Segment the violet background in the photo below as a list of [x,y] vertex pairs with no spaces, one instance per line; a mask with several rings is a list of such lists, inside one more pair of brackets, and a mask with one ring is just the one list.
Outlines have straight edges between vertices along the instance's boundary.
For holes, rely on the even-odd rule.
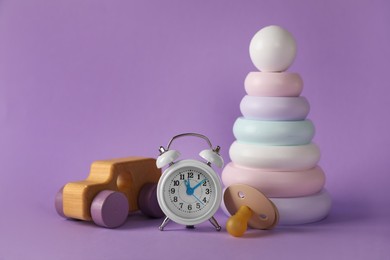
[[[0,8],[0,259],[201,259],[255,259],[390,259],[390,218],[389,173],[390,159],[389,116],[390,2],[385,0],[297,1],[131,1],[75,0],[61,1],[39,0],[1,0]],[[113,230],[99,228],[90,223],[67,221],[56,215],[53,204],[55,193],[65,183],[87,178],[91,161],[132,155],[157,156],[159,146],[164,145],[177,133],[192,131],[207,134],[213,143],[221,146],[224,159],[229,162],[228,149],[233,140],[232,127],[235,120],[240,115],[239,102],[245,94],[243,83],[247,73],[255,70],[248,55],[249,40],[260,28],[273,24],[282,25],[295,36],[299,50],[294,65],[288,70],[300,73],[305,83],[303,94],[311,103],[309,118],[313,120],[317,131],[314,140],[322,150],[321,164],[327,176],[326,188],[332,195],[334,203],[330,216],[322,222],[301,226],[279,227],[272,231],[251,230],[241,239],[230,237],[225,230],[217,234],[207,222],[191,232],[173,224],[169,226],[172,231],[160,232],[156,229],[161,220],[149,220],[139,214],[131,215],[123,227]],[[187,156],[194,156],[205,146],[200,140],[184,139],[175,146]],[[217,216],[223,226],[227,219],[220,211]]]

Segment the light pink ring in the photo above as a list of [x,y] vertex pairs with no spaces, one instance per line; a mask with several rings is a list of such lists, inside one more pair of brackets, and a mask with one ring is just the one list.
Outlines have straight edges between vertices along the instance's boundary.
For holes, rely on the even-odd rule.
[[254,187],[269,197],[292,197],[305,196],[319,192],[323,187],[325,183],[325,175],[322,169],[318,166],[308,170],[302,171],[285,172],[279,171],[266,171],[259,169],[243,167],[232,163],[227,164],[222,173],[222,182],[227,187],[233,184],[245,184]]
[[245,80],[245,89],[248,95],[255,96],[282,97],[295,97],[300,95],[302,91],[303,87],[303,81],[298,73],[282,72],[250,72],[247,76]]

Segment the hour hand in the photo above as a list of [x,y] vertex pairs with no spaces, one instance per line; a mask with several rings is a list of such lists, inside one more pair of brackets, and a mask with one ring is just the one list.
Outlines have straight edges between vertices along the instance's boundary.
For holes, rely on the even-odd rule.
[[189,180],[184,180],[184,183],[186,187],[186,191],[187,195],[192,195],[193,193],[193,189],[191,188]]

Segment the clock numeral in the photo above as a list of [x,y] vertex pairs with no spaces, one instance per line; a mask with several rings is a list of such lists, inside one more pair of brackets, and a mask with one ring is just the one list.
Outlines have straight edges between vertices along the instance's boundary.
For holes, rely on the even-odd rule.
[[200,203],[196,203],[196,208],[199,209],[200,209],[201,206]]
[[200,177],[201,177],[199,173],[197,176],[198,181],[199,179],[200,181]]
[[183,209],[183,204],[185,203],[179,203],[181,209],[182,207]]
[[174,194],[175,192],[175,188],[171,188],[170,192],[172,193],[170,194]]
[[188,210],[192,210],[192,205],[190,203],[188,206]]
[[178,197],[176,196],[174,196],[173,199],[174,202],[178,202]]
[[205,203],[207,202],[206,197],[204,197],[202,201]]
[[205,192],[206,194],[210,194],[210,189],[207,188]]
[[207,186],[207,180],[203,182],[202,186]]
[[188,172],[188,178],[193,178],[194,176],[193,172]]
[[174,180],[173,185],[175,186],[179,186],[179,180]]
[[185,175],[184,174],[180,174],[180,180],[184,180],[185,178],[184,179]]

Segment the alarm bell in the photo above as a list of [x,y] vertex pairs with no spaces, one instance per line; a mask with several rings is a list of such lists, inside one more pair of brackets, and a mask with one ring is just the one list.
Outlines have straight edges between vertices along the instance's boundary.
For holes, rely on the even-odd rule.
[[160,152],[162,152],[162,154],[157,158],[156,162],[157,168],[162,168],[167,165],[173,163],[180,155],[180,153],[178,151],[174,150],[170,150],[164,151],[166,150],[162,147],[160,147]]
[[215,150],[207,149],[200,152],[199,155],[209,163],[207,164],[215,164],[217,167],[222,168],[224,164],[223,158],[218,154],[219,148],[220,150],[219,145]]

